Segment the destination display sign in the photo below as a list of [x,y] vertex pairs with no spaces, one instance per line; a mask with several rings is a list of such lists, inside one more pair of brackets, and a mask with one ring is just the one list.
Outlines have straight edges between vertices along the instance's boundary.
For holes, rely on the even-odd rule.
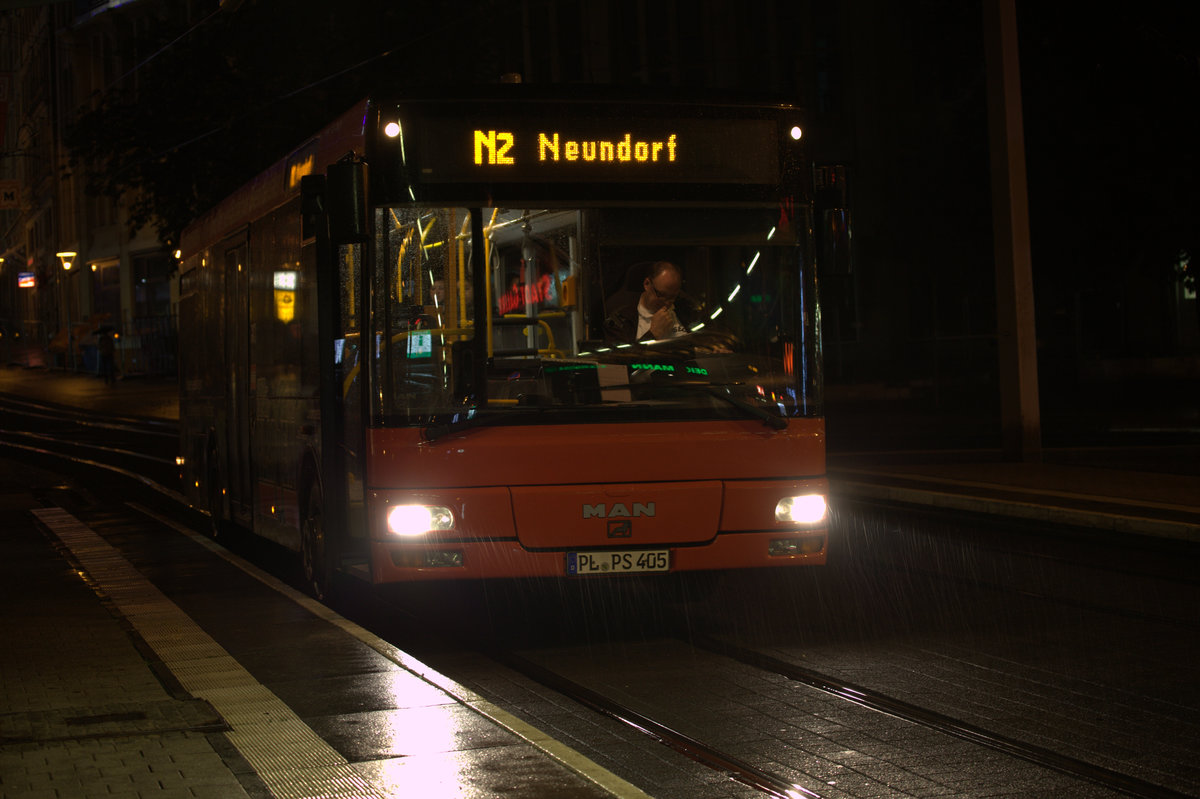
[[416,134],[419,144],[415,160],[421,182],[637,182],[774,184],[779,178],[780,131],[775,121],[763,119],[579,119],[561,120],[425,118]]

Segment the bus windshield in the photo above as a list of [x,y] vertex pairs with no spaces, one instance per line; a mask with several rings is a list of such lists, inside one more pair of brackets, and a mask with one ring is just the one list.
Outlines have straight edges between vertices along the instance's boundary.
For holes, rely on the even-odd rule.
[[806,221],[789,218],[778,206],[722,208],[439,208],[405,205],[376,209],[371,325],[374,337],[372,412],[384,424],[429,426],[467,424],[576,423],[594,421],[750,418],[781,429],[790,417],[819,415],[815,287],[797,231],[806,231]]

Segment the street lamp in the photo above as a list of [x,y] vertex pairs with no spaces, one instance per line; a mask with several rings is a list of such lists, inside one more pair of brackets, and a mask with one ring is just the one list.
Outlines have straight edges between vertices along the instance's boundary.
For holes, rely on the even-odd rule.
[[[68,356],[68,363],[70,371],[75,371],[75,361],[73,348],[69,294],[64,286],[63,296],[66,319],[66,341]],[[61,261],[64,273],[69,273],[77,253],[73,251],[60,251],[55,254]]]

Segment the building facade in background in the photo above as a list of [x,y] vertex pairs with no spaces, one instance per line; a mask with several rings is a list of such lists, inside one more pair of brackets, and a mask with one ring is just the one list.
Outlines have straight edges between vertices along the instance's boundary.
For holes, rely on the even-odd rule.
[[108,327],[117,334],[117,365],[123,374],[172,374],[175,370],[175,320],[171,286],[177,268],[173,254],[160,243],[153,230],[130,231],[121,198],[87,194],[81,172],[72,168],[63,136],[68,126],[105,92],[113,88],[137,92],[136,72],[139,34],[162,21],[164,13],[188,14],[189,3],[95,1],[41,4],[0,13],[0,203],[0,325],[3,331],[0,354],[4,362],[96,372],[96,334]]

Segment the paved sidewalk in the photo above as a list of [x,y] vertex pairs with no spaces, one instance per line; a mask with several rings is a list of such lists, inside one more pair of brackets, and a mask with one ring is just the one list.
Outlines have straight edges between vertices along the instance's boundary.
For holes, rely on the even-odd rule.
[[124,797],[128,799],[259,797],[343,799],[502,795],[591,799],[610,795],[646,799],[645,793],[579,752],[269,577],[225,559],[204,538],[160,552],[156,535],[133,547],[152,573],[164,561],[171,566],[154,580],[105,538],[55,503],[57,476],[0,457],[0,511],[8,521],[0,541],[0,616],[6,646],[0,649],[0,796],[6,799],[56,797]]
[[0,512],[4,518],[4,557],[0,559],[0,616],[3,622],[3,645],[0,649],[0,795],[10,799],[99,796],[138,797],[235,797],[248,795],[237,775],[240,759],[218,734],[228,727],[211,705],[184,692],[137,639],[34,523],[30,510],[40,505],[26,489],[28,468],[0,459]]

